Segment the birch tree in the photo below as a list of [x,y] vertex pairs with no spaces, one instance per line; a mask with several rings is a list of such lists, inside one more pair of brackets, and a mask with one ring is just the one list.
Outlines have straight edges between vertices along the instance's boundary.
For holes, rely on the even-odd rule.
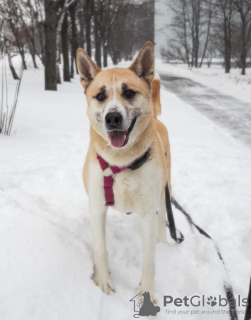
[[57,84],[62,84],[61,79],[59,66],[60,62],[60,48],[61,32],[64,19],[66,13],[67,7],[69,0],[64,0],[61,11],[57,12],[57,16],[58,16],[57,20],[56,35],[56,72]]

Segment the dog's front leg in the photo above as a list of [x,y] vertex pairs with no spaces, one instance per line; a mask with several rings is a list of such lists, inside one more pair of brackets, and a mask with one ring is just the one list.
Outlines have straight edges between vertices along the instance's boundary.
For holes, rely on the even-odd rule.
[[149,292],[151,296],[151,300],[155,303],[154,292],[154,288],[155,266],[155,256],[157,237],[157,213],[148,213],[143,217],[142,222],[142,235],[143,253],[143,257],[142,276],[140,286],[140,291]]
[[107,208],[98,206],[96,203],[90,203],[91,225],[93,235],[94,253],[94,273],[93,280],[106,294],[110,294],[110,290],[115,291],[114,287],[109,274],[108,265],[108,256],[106,246],[106,237],[105,233],[106,227],[106,216]]

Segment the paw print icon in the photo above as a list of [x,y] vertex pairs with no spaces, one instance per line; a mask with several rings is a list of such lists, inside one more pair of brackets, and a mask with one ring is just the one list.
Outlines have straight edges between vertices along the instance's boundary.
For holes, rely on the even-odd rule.
[[213,297],[211,296],[207,298],[207,304],[212,306],[213,308],[216,304],[217,305],[216,297]]

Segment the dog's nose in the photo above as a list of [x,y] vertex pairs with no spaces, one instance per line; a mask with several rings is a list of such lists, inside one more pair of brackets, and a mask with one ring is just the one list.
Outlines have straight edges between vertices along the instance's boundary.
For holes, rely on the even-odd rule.
[[105,116],[105,120],[106,126],[108,129],[109,130],[115,130],[120,128],[123,119],[121,114],[117,112],[110,112]]

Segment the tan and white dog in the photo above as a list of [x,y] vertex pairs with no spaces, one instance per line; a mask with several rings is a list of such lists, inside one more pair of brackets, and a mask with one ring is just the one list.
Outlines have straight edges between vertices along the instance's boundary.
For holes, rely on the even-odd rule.
[[160,83],[159,79],[154,77],[154,49],[152,43],[147,42],[143,47],[132,65],[128,68],[114,68],[102,71],[89,57],[83,49],[77,49],[77,63],[81,83],[85,90],[88,104],[87,114],[91,123],[90,134],[90,144],[83,171],[84,184],[89,198],[89,202],[94,244],[94,282],[106,293],[115,290],[109,273],[105,233],[106,215],[107,209],[104,190],[104,176],[113,175],[109,167],[103,171],[100,166],[97,155],[101,156],[110,166],[123,167],[133,163],[149,150],[151,155],[143,165],[133,171],[128,168],[113,176],[113,190],[115,202],[113,208],[124,213],[135,212],[141,217],[142,225],[143,258],[142,275],[140,283],[140,291],[149,291],[154,301],[155,249],[157,241],[166,243],[166,224],[165,187],[167,182],[171,191],[170,160],[170,148],[167,128],[156,118],[161,110],[159,97]]

